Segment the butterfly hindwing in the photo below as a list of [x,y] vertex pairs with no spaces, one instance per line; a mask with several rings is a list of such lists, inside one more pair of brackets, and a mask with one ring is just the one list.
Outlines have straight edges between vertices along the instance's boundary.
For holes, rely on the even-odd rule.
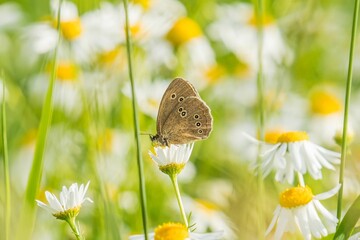
[[167,119],[163,124],[162,130],[164,135],[167,136],[167,140],[169,144],[183,144],[191,142],[197,140],[206,139],[209,135],[212,129],[213,120],[210,109],[203,100],[196,96],[191,96],[178,103],[173,111],[171,111]]

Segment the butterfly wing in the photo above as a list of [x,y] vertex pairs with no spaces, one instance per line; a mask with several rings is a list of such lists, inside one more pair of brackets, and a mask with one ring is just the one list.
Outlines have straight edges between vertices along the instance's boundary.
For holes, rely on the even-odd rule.
[[163,134],[167,139],[168,144],[183,144],[198,140],[205,139],[209,136],[212,130],[213,120],[210,109],[203,100],[200,99],[200,97],[191,96],[178,103],[173,111],[170,112],[168,117],[163,125]]
[[161,135],[164,124],[169,117],[171,113],[178,103],[191,96],[195,97],[199,97],[198,93],[191,83],[181,78],[175,78],[170,84],[166,90],[164,94],[160,103],[157,119],[157,135]]

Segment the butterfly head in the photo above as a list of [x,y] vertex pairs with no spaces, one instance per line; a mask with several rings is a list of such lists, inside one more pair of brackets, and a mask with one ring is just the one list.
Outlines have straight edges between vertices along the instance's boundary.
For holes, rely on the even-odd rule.
[[153,146],[169,146],[169,143],[167,138],[158,134],[154,135],[150,135],[150,138],[152,142]]

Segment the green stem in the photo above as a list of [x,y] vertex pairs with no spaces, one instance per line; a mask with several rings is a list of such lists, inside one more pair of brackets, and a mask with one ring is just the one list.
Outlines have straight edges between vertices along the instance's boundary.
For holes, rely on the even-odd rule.
[[[257,83],[257,87],[258,115],[259,118],[258,123],[258,128],[259,140],[262,141],[264,140],[265,130],[265,118],[264,95],[264,91],[263,68],[263,43],[264,39],[263,34],[263,0],[257,0],[256,4],[257,33],[258,53],[258,62]],[[257,210],[258,219],[257,230],[259,234],[259,239],[264,239],[265,226],[263,219],[263,204],[264,186],[262,172],[263,171],[259,171],[257,176],[258,194],[258,212]],[[261,145],[259,145],[257,161],[257,165],[261,166],[261,159],[260,155],[261,151]]]
[[340,223],[342,207],[343,188],[344,182],[344,172],[347,150],[347,142],[348,120],[348,113],[350,102],[351,88],[352,84],[353,66],[353,59],[355,46],[355,42],[357,27],[359,8],[359,0],[355,0],[355,5],[353,15],[352,29],[351,36],[350,48],[349,57],[349,61],[347,79],[346,88],[345,105],[344,110],[343,131],[342,135],[341,158],[340,171],[339,178],[339,182],[341,185],[338,195],[337,213],[337,217]]
[[11,199],[10,182],[9,165],[8,152],[6,126],[6,117],[5,88],[5,81],[3,72],[2,71],[1,76],[3,87],[2,109],[2,136],[3,148],[4,170],[5,194],[6,195],[5,202],[5,240],[9,240],[10,229],[11,215]]
[[140,196],[142,215],[143,227],[145,238],[145,240],[149,239],[148,238],[147,223],[147,208],[146,199],[145,184],[143,166],[143,162],[141,152],[141,147],[139,139],[140,134],[138,117],[137,114],[137,104],[134,83],[132,65],[132,54],[129,23],[128,8],[128,0],[124,0],[125,15],[126,21],[125,23],[127,55],[128,65],[129,76],[131,85],[132,103],[133,113],[134,129],[136,145],[137,155],[138,174],[139,180]]
[[[44,161],[44,155],[47,136],[51,121],[52,117],[53,107],[52,98],[55,80],[56,76],[57,58],[58,49],[60,44],[61,38],[60,24],[58,24],[57,29],[59,35],[58,40],[53,57],[53,62],[52,71],[47,92],[45,98],[44,104],[42,109],[42,113],[40,121],[38,136],[36,144],[35,149],[32,166],[28,179],[24,201],[22,208],[20,221],[19,226],[17,233],[17,239],[21,240],[30,238],[33,228],[35,220],[35,198],[38,193],[41,180]],[[62,0],[59,0],[59,8],[57,18],[57,22],[60,23],[60,16]]]
[[83,237],[82,237],[80,232],[77,227],[75,221],[75,217],[71,217],[71,218],[66,219],[66,221],[69,225],[73,232],[77,240],[83,240]]
[[188,222],[185,211],[183,205],[180,192],[178,185],[177,179],[177,175],[175,174],[171,174],[173,175],[169,175],[173,185],[176,195],[176,196],[180,211],[182,217],[185,225],[187,229],[189,227]]

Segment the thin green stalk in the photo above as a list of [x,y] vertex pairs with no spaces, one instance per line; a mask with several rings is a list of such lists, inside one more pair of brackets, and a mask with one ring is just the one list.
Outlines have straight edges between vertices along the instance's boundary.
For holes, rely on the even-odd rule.
[[140,196],[142,215],[143,226],[145,238],[145,240],[149,239],[148,238],[147,223],[147,208],[146,199],[145,184],[143,166],[143,162],[141,152],[141,147],[139,139],[140,134],[138,118],[137,113],[137,104],[134,83],[132,65],[132,58],[130,32],[129,24],[128,7],[128,0],[123,0],[124,5],[126,22],[125,21],[126,26],[125,31],[126,29],[126,42],[127,52],[128,68],[130,81],[131,85],[132,103],[133,113],[134,129],[136,144],[137,156],[138,174],[139,180]]
[[338,195],[337,212],[337,217],[340,223],[342,207],[342,202],[344,179],[344,171],[347,152],[347,142],[348,120],[348,113],[350,102],[351,88],[352,84],[353,66],[353,59],[355,46],[355,42],[357,27],[358,18],[359,10],[359,0],[355,0],[355,5],[353,15],[352,29],[351,36],[350,48],[349,57],[349,61],[347,79],[346,87],[345,104],[344,110],[343,131],[342,135],[341,158],[340,171],[339,178],[339,182],[341,185]]
[[78,229],[75,222],[75,217],[70,218],[66,219],[66,221],[69,225],[77,240],[83,240],[83,236],[82,238],[81,233]]
[[[264,39],[263,32],[263,0],[257,0],[256,5],[257,33],[258,45],[258,63],[257,82],[257,86],[258,118],[259,116],[258,124],[258,128],[259,140],[263,141],[265,133],[265,118],[264,95],[264,91],[263,68],[263,43]],[[260,170],[257,177],[258,193],[258,209],[257,213],[258,219],[257,230],[259,234],[259,239],[264,239],[265,226],[263,219],[263,205],[264,185],[263,180],[262,171]],[[260,155],[261,151],[261,145],[259,145],[257,163],[260,167],[261,163],[261,159]]]
[[180,211],[182,217],[185,225],[187,229],[189,226],[188,221],[186,215],[183,205],[180,192],[178,185],[177,179],[177,175],[175,174],[171,175],[169,175],[173,185],[176,195],[176,196]]
[[11,198],[10,181],[9,166],[8,151],[7,140],[7,136],[6,129],[7,131],[6,122],[6,117],[5,88],[5,81],[3,72],[2,71],[1,76],[3,87],[2,109],[2,137],[3,149],[4,171],[5,193],[6,197],[5,198],[5,235],[5,240],[9,240],[10,233],[11,211]]
[[[44,156],[45,149],[48,131],[49,129],[52,117],[53,107],[52,99],[54,84],[56,76],[57,58],[58,48],[60,44],[61,39],[60,24],[57,25],[57,30],[59,35],[53,58],[53,63],[51,75],[47,92],[45,97],[45,101],[43,106],[39,129],[38,136],[35,148],[32,167],[29,176],[27,184],[25,196],[22,208],[20,221],[19,226],[17,233],[17,239],[21,240],[30,239],[33,228],[35,220],[35,198],[38,193],[42,175],[44,160],[43,156]],[[59,8],[57,17],[58,23],[60,23],[60,16],[62,0],[59,0]]]

